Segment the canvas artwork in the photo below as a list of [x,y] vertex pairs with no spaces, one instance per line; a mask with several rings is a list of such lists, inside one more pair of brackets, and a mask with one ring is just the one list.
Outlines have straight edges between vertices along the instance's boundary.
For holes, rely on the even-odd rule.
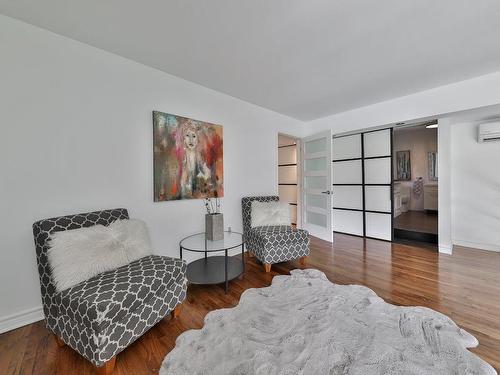
[[154,200],[158,201],[223,197],[223,126],[165,113],[153,111],[154,137]]
[[396,175],[396,180],[411,180],[411,172],[410,151],[408,150],[404,151],[400,151],[396,152],[396,167],[397,165],[396,171],[397,177]]

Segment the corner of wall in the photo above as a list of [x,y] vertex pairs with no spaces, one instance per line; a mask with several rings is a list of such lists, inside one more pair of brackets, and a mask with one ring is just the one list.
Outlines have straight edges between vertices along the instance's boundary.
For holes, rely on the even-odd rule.
[[6,332],[10,331],[23,326],[39,321],[44,319],[44,315],[42,306],[29,309],[4,317],[0,317],[0,334]]

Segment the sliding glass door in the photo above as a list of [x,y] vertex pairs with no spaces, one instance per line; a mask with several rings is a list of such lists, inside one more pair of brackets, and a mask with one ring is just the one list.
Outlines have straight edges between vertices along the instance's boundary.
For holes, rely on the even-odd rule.
[[334,137],[332,141],[332,227],[334,232],[349,234],[392,241],[392,129],[386,129],[345,136]]

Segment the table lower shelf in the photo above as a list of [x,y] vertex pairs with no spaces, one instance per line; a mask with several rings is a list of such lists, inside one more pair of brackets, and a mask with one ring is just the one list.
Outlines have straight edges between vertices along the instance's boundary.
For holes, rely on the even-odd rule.
[[[192,262],[187,265],[187,278],[190,283],[197,284],[217,284],[225,282],[225,256],[210,256],[212,257],[203,258]],[[229,256],[227,257],[228,267],[227,281],[234,279],[243,274],[244,270],[241,258],[236,258]]]

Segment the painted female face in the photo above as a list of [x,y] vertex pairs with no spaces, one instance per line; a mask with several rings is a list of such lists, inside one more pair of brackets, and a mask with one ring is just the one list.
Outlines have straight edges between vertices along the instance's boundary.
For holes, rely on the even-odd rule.
[[198,142],[198,138],[196,132],[192,130],[187,130],[184,136],[184,144],[186,148],[191,149],[195,149]]

